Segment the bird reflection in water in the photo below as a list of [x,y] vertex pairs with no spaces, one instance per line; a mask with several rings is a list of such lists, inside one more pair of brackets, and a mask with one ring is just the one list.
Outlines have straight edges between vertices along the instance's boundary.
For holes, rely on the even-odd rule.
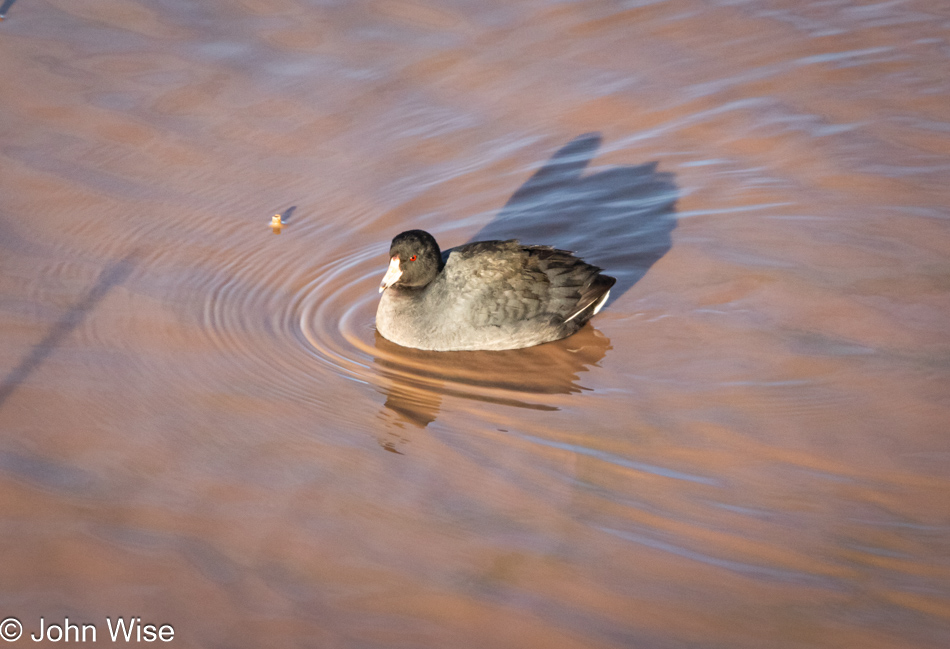
[[443,395],[457,396],[473,400],[529,409],[550,411],[559,409],[545,395],[572,394],[586,389],[580,382],[580,375],[599,363],[610,348],[609,338],[591,327],[586,327],[571,337],[543,345],[516,350],[494,351],[436,352],[401,347],[377,335],[374,362],[387,396],[383,413],[399,415],[396,419],[387,418],[399,425],[401,421],[422,429],[437,418]]

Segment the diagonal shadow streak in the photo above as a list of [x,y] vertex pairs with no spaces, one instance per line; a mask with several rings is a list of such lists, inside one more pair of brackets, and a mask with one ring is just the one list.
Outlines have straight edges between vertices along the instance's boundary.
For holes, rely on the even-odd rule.
[[35,345],[31,351],[0,383],[0,408],[7,399],[46,359],[76,327],[80,325],[91,310],[98,304],[111,288],[125,281],[136,264],[137,249],[122,259],[112,263],[101,272],[95,283],[86,295],[63,315],[40,342]]
[[12,6],[16,0],[6,0],[1,7],[0,5],[0,22],[5,18],[6,14]]

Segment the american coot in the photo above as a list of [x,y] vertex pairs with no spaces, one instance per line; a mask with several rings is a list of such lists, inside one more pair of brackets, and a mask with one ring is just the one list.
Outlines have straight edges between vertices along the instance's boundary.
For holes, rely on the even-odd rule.
[[457,247],[442,253],[434,237],[423,230],[411,230],[394,237],[390,250],[390,264],[380,286],[381,297],[376,316],[376,329],[383,337],[402,346],[435,351],[472,350],[497,350],[523,348],[567,337],[582,327],[604,304],[616,278],[600,274],[600,268],[586,263],[565,251],[545,246],[525,246],[515,240],[475,242]]

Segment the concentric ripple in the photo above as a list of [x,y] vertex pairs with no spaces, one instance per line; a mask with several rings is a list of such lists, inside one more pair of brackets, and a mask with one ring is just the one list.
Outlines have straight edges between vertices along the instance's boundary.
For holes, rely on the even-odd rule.
[[299,290],[292,301],[285,306],[284,318],[290,326],[295,339],[304,349],[342,376],[362,382],[370,382],[373,355],[374,317],[378,282],[384,271],[381,263],[385,250],[381,245],[352,253],[328,271],[316,276]]
[[500,352],[430,352],[399,347],[376,334],[374,323],[379,281],[385,270],[385,244],[377,243],[357,250],[336,250],[320,257],[337,260],[315,267],[302,262],[303,270],[287,271],[292,264],[274,264],[274,250],[264,247],[230,255],[198,289],[204,293],[204,326],[223,355],[241,363],[251,360],[269,379],[269,384],[279,395],[302,403],[324,404],[319,386],[327,373],[371,386],[392,401],[431,403],[448,394],[477,400],[547,410],[559,408],[556,396],[582,391],[578,375],[601,360],[609,347],[609,340],[589,326],[568,340],[533,348]]

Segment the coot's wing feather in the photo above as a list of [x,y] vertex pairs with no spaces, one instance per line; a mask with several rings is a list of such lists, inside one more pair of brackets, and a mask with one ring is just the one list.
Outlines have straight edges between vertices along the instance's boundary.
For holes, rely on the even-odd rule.
[[526,265],[527,255],[517,241],[485,241],[461,246],[451,251],[444,270],[446,284],[452,287],[458,297],[465,318],[476,326],[498,325],[532,318],[542,312],[547,292],[547,282],[542,272]]
[[569,252],[542,246],[533,246],[528,249],[537,265],[543,270],[550,283],[548,311],[557,316],[561,323],[577,319],[581,324],[591,317],[593,311],[616,280],[608,276],[600,275],[600,268],[582,261]]
[[542,320],[551,325],[558,325],[575,318],[600,300],[613,283],[612,277],[608,283],[596,281],[600,269],[576,258],[569,252],[545,246],[523,246],[514,240],[480,242],[459,247],[450,251],[444,271],[447,284],[461,291],[462,299],[469,309],[471,321],[478,326],[504,325],[529,320]]

